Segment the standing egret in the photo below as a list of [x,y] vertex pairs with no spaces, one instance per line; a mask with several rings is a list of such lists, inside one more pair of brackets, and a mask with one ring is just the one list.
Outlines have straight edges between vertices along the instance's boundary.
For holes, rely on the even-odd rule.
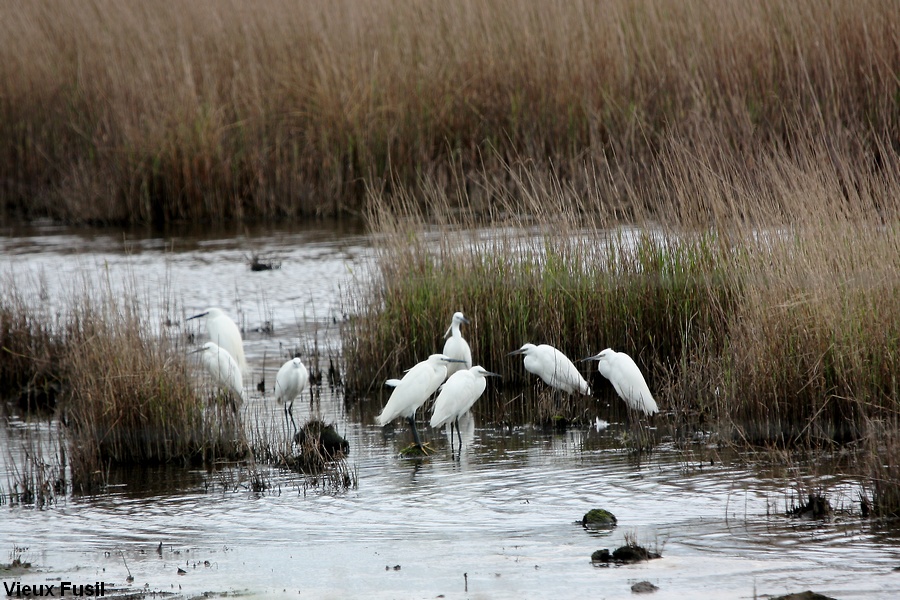
[[427,359],[415,365],[397,382],[391,395],[381,414],[376,417],[376,424],[383,426],[399,416],[406,418],[411,427],[416,446],[421,449],[422,445],[415,426],[415,412],[434,392],[445,381],[448,363],[461,362],[457,359],[453,359],[443,354],[433,354]]
[[591,391],[588,384],[570,359],[557,349],[547,344],[535,345],[527,342],[519,349],[509,353],[509,355],[525,354],[524,365],[526,370],[537,375],[546,383],[554,388],[558,389],[570,394],[579,391],[583,394],[590,395]]
[[290,419],[296,434],[297,428],[292,413],[292,409],[295,398],[305,390],[308,384],[309,378],[309,374],[307,369],[298,356],[283,364],[276,375],[275,388],[275,393],[276,401],[285,403],[285,413]]
[[449,338],[445,343],[443,350],[443,354],[451,358],[463,361],[463,363],[449,363],[447,367],[447,376],[449,377],[459,370],[468,369],[472,367],[472,355],[470,347],[466,340],[462,337],[459,326],[463,323],[469,324],[469,320],[464,316],[462,312],[457,312],[453,315],[451,324],[445,333],[444,337]]
[[469,410],[486,389],[486,378],[491,376],[500,377],[500,375],[486,370],[481,366],[474,366],[468,369],[460,370],[451,375],[443,386],[435,402],[430,424],[432,428],[437,428],[449,423],[450,431],[451,451],[453,442],[453,428],[455,423],[460,446],[462,449],[462,439],[459,427],[459,418]]
[[225,388],[235,393],[241,401],[245,399],[245,395],[241,371],[233,357],[223,348],[212,342],[207,342],[193,353],[200,353],[202,363],[218,386]]
[[583,361],[594,360],[598,361],[598,371],[612,383],[617,393],[625,402],[630,410],[639,410],[648,415],[652,415],[658,413],[658,407],[639,368],[629,355],[607,348],[596,355],[582,359]]
[[247,364],[245,358],[240,330],[233,320],[223,311],[218,308],[210,308],[204,312],[190,317],[186,320],[205,318],[206,322],[206,327],[210,340],[228,352],[234,359],[240,368],[242,374],[248,374]]

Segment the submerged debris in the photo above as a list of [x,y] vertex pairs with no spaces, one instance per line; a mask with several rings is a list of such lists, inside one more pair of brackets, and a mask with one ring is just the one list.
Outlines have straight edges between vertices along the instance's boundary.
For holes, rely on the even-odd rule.
[[610,553],[608,549],[601,549],[593,552],[591,556],[591,561],[595,563],[607,563],[611,561],[611,557]]
[[660,589],[655,585],[648,581],[642,581],[632,585],[631,588],[632,593],[652,593]]
[[0,564],[0,573],[17,576],[22,574],[32,567],[32,563],[23,561],[20,556],[15,556],[11,562],[6,564]]
[[606,549],[598,550],[592,553],[591,558],[592,563],[607,563],[612,562],[618,564],[628,564],[647,561],[648,560],[662,558],[661,554],[649,551],[644,547],[634,544],[628,544],[617,549],[611,553]]
[[832,518],[833,510],[828,501],[824,496],[809,494],[807,504],[793,507],[788,513],[789,516],[815,520]]
[[612,513],[604,509],[592,509],[586,513],[581,521],[582,526],[588,529],[602,529],[615,527],[617,524],[617,519]]
[[250,269],[255,272],[262,271],[280,269],[281,265],[281,261],[268,257],[263,257],[257,254],[252,254],[250,261]]

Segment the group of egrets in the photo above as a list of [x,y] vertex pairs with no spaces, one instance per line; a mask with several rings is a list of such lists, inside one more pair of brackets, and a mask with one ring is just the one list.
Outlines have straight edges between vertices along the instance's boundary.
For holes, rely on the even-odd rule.
[[450,423],[451,443],[454,424],[461,443],[458,419],[469,410],[486,389],[486,377],[500,375],[488,371],[480,366],[472,366],[472,356],[470,346],[462,336],[459,326],[469,322],[461,312],[456,312],[445,334],[446,341],[442,353],[433,354],[407,371],[401,379],[390,379],[385,383],[395,388],[381,413],[376,418],[376,423],[383,426],[400,416],[406,418],[410,425],[416,446],[423,449],[415,424],[415,412],[440,388],[434,407],[430,424],[435,429]]
[[[439,389],[430,422],[431,427],[436,428],[449,424],[452,449],[454,424],[461,447],[462,441],[459,429],[459,418],[466,414],[486,389],[486,377],[499,376],[478,365],[472,366],[472,351],[460,331],[461,324],[469,322],[461,312],[456,312],[445,335],[447,339],[441,354],[433,354],[407,371],[401,379],[388,379],[386,384],[395,388],[376,422],[382,426],[401,416],[409,422],[416,447],[423,448],[414,422],[416,411]],[[595,356],[585,357],[582,361],[598,361],[598,371],[611,381],[617,393],[631,409],[651,416],[659,411],[641,372],[629,355],[606,348]],[[509,355],[524,355],[524,365],[526,370],[538,376],[550,386],[569,394],[577,392],[591,396],[590,387],[572,361],[553,346],[527,343]]]
[[[629,409],[650,415],[658,413],[658,407],[639,368],[629,355],[606,348],[596,355],[583,358],[579,362],[598,361],[598,371],[612,383],[617,393],[625,402]],[[527,343],[509,355],[525,354],[524,365],[526,370],[537,375],[550,386],[571,394],[577,391],[585,395],[591,395],[590,387],[573,363],[562,352],[547,344],[537,345]]]
[[[420,450],[422,446],[415,424],[415,413],[437,391],[430,424],[433,429],[449,425],[452,448],[454,425],[461,448],[462,442],[458,420],[469,411],[486,389],[486,377],[500,377],[478,365],[473,366],[470,346],[462,335],[460,326],[469,322],[462,312],[456,312],[444,336],[446,340],[442,353],[432,355],[408,370],[401,379],[389,379],[385,383],[395,389],[375,422],[382,427],[398,417],[406,418],[411,428],[415,444]],[[221,309],[211,308],[188,319],[205,318],[209,340],[195,352],[201,353],[202,362],[217,384],[232,391],[242,400],[246,398],[242,377],[248,372],[240,329]],[[578,362],[597,361],[599,372],[610,381],[629,409],[651,416],[659,411],[640,369],[629,355],[608,348]],[[553,346],[527,343],[508,355],[524,355],[524,366],[526,370],[540,377],[546,384],[564,393],[591,395],[590,387],[573,362]],[[284,363],[277,373],[275,387],[276,400],[284,403],[286,413],[296,428],[292,413],[293,401],[309,384],[309,372],[298,357]]]
[[[243,382],[243,378],[248,372],[240,330],[235,323],[225,312],[218,308],[211,308],[187,319],[205,318],[207,331],[210,341],[203,344],[196,352],[201,353],[202,363],[217,384],[233,392],[242,400],[246,399]],[[292,413],[293,402],[307,387],[309,380],[309,373],[300,358],[295,357],[283,364],[276,375],[275,386],[276,401],[284,403],[285,411],[296,431],[296,426]]]

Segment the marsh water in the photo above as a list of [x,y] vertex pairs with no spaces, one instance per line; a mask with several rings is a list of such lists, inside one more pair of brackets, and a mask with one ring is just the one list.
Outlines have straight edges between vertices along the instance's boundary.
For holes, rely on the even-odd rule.
[[[293,472],[267,467],[267,490],[255,492],[240,464],[206,469],[170,467],[110,472],[108,489],[92,497],[68,495],[43,508],[0,504],[0,565],[19,557],[33,566],[22,573],[0,571],[4,584],[106,583],[120,591],[144,591],[188,597],[226,595],[321,598],[629,598],[634,583],[646,580],[659,587],[653,598],[753,598],[811,589],[837,598],[895,598],[900,592],[900,531],[859,515],[859,481],[842,474],[840,456],[773,465],[772,457],[729,454],[702,438],[677,446],[666,437],[650,455],[637,456],[622,445],[622,425],[549,432],[526,424],[500,427],[475,417],[463,423],[464,449],[452,455],[446,435],[420,426],[435,451],[429,458],[412,460],[398,455],[410,436],[404,427],[382,429],[372,422],[386,398],[380,391],[353,403],[323,384],[319,402],[298,401],[294,411],[299,421],[317,414],[334,425],[350,442],[349,466],[356,484],[345,490],[314,485]],[[138,294],[162,326],[188,328],[182,319],[211,305],[224,308],[241,323],[255,383],[265,377],[268,393],[254,393],[244,410],[277,432],[285,417],[270,393],[275,373],[289,349],[340,356],[339,327],[350,311],[345,294],[372,259],[371,240],[358,225],[317,224],[306,229],[179,234],[165,237],[41,227],[3,231],[0,241],[3,269],[21,289],[33,289],[36,301],[51,303],[83,290],[83,280]],[[49,437],[52,424],[7,409],[0,425],[0,486],[7,491],[28,444]],[[638,565],[599,567],[589,561],[593,550],[623,546],[628,537],[664,556]],[[811,485],[825,492],[836,512],[832,520],[788,518],[785,513]],[[577,522],[590,508],[606,508],[618,517],[618,528],[589,532]],[[279,269],[254,272],[248,266],[253,255],[280,263]]]

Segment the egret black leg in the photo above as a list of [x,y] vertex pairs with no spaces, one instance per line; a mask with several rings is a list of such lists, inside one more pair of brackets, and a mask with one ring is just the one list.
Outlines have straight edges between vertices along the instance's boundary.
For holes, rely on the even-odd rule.
[[292,424],[296,436],[298,430],[292,414],[293,400],[285,406],[285,413],[288,418]]
[[415,417],[410,415],[407,419],[411,427],[415,443],[421,450],[422,446],[415,424]]
[[[461,435],[459,421],[458,416],[455,420],[457,437],[457,439],[458,437],[460,452],[462,448],[462,444]],[[451,428],[451,442],[452,440],[452,426]]]

